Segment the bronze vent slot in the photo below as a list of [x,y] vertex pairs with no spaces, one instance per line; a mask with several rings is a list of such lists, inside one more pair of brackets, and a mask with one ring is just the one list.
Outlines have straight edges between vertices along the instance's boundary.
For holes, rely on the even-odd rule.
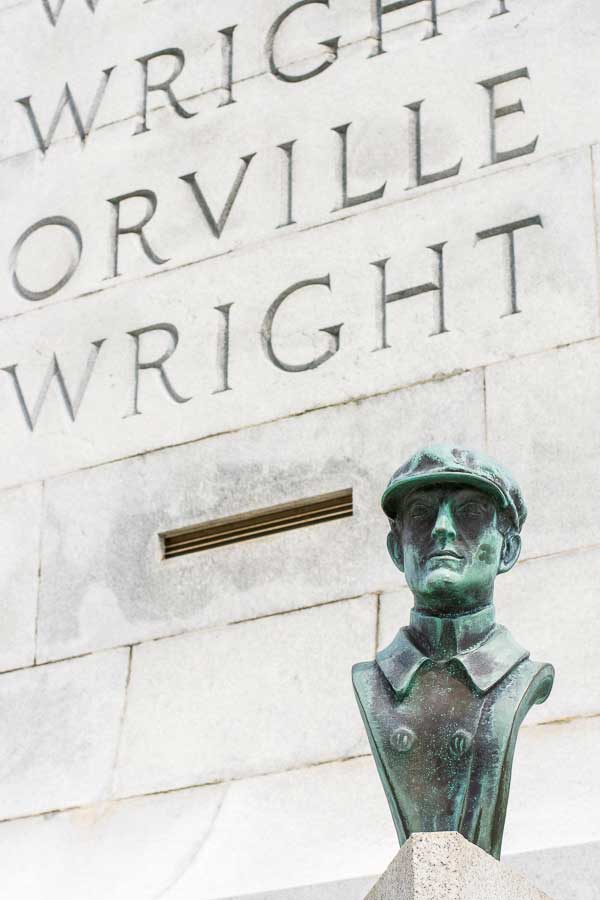
[[216,520],[187,528],[165,533],[160,536],[164,560],[184,555],[291,530],[328,521],[352,516],[353,512],[352,488],[243,514]]

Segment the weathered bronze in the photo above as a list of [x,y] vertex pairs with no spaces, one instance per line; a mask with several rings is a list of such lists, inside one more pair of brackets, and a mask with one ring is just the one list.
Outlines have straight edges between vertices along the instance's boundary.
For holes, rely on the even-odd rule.
[[389,520],[388,550],[396,566],[404,573],[415,600],[409,623],[373,661],[354,665],[352,675],[356,696],[401,845],[414,832],[457,831],[495,857],[500,856],[514,751],[519,727],[531,706],[548,698],[555,674],[551,665],[534,662],[504,627],[495,623],[493,589],[496,575],[511,570],[520,555],[520,532],[527,513],[519,487],[502,467],[483,455],[455,447],[436,445],[418,452],[394,473],[381,501]]

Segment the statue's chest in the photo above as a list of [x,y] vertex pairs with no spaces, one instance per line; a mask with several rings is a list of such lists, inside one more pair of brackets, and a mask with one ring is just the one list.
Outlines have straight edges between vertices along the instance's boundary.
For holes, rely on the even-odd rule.
[[452,664],[434,664],[431,668],[417,673],[408,695],[400,701],[391,689],[375,690],[369,710],[370,725],[391,784],[406,820],[409,831],[424,830],[446,830],[458,827],[458,818],[469,777],[474,743],[485,738],[477,732],[484,700],[461,676]]
[[408,695],[402,701],[391,691],[380,692],[375,716],[385,727],[389,752],[414,755],[412,751],[417,750],[419,755],[433,753],[438,756],[455,760],[466,757],[477,727],[483,700],[457,673],[452,665],[438,664],[427,670],[417,673]]

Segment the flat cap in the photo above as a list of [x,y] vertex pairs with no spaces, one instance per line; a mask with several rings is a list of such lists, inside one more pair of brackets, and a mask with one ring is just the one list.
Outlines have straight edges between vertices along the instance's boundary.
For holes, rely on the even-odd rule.
[[409,491],[421,485],[456,483],[463,483],[479,489],[493,496],[501,508],[509,514],[515,527],[520,531],[528,513],[519,486],[513,478],[500,464],[481,453],[463,448],[437,443],[418,451],[394,473],[382,497],[382,508],[390,519],[394,519],[400,510],[403,499]]

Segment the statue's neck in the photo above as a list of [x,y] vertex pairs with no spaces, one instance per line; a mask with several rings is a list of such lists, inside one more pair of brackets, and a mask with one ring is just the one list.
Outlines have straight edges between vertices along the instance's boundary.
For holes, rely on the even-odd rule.
[[478,611],[455,616],[442,617],[423,613],[413,609],[410,615],[410,634],[419,648],[433,659],[445,659],[468,651],[478,645],[490,634],[495,624],[495,610],[493,605],[489,605]]

